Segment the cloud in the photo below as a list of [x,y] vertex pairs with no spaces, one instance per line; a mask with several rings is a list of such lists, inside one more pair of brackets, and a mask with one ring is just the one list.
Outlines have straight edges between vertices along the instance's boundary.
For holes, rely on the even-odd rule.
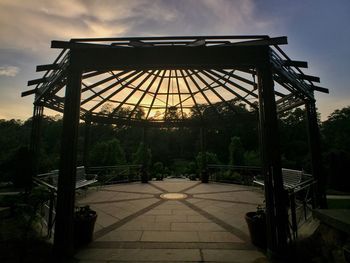
[[19,73],[20,69],[18,67],[12,66],[1,66],[0,69],[0,76],[3,76],[14,77]]

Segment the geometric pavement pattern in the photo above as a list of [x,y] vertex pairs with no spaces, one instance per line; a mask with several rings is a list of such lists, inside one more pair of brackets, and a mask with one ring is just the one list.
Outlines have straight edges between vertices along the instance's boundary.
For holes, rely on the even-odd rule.
[[[249,233],[244,217],[246,212],[255,211],[257,206],[263,204],[264,196],[263,192],[258,188],[240,185],[216,183],[203,184],[199,182],[179,179],[167,179],[162,181],[151,181],[147,184],[133,183],[104,186],[98,189],[90,188],[86,194],[76,199],[79,205],[88,205],[97,212],[98,216],[95,227],[94,240],[89,246],[78,251],[75,258],[81,262],[171,262],[267,262],[266,256],[250,243]],[[168,193],[174,193],[185,194],[186,198],[177,200],[167,200],[160,196]]]

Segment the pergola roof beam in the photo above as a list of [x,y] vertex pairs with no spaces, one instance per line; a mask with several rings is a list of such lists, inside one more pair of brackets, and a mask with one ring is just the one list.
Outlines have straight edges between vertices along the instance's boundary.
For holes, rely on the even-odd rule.
[[39,65],[36,67],[36,71],[38,72],[50,70],[55,70],[59,69],[59,64],[55,63],[57,64],[51,64]]
[[82,75],[82,79],[86,79],[91,77],[95,77],[95,76],[103,74],[109,71],[93,71],[89,73],[87,73]]
[[41,78],[28,81],[27,86],[30,86],[39,84],[44,83],[49,81],[50,80],[46,77]]
[[284,66],[291,67],[306,68],[308,68],[308,63],[304,61],[300,61],[288,60],[284,60],[282,61]]
[[85,43],[80,43],[64,41],[53,40],[51,43],[51,48],[64,49],[79,49],[96,48],[100,49],[107,48],[119,48],[114,46],[108,45],[99,44]]
[[113,75],[106,78],[95,83],[88,86],[85,87],[87,88],[82,89],[82,92],[84,92],[88,90],[91,90],[96,87],[100,86],[100,85],[105,83],[111,80],[116,79],[119,81],[119,79],[118,78],[130,72],[131,72],[131,70],[127,70],[125,71],[120,72],[117,74],[113,74]]
[[286,36],[282,36],[282,37],[269,38],[265,39],[255,40],[246,41],[238,42],[228,44],[226,45],[235,46],[253,46],[272,45],[281,45],[288,44],[287,38]]
[[158,94],[158,92],[160,88],[164,78],[166,72],[167,71],[163,70],[163,73],[161,77],[155,92],[153,98],[146,116],[146,119],[148,119],[150,112],[153,106],[155,100]]
[[[132,80],[138,79],[133,76],[137,75],[138,76],[139,76],[141,72],[139,71],[135,71],[130,74],[120,79],[116,79],[118,80],[115,82],[103,89],[91,96],[85,99],[81,102],[81,105],[83,105],[88,102],[97,97],[108,91],[117,85],[130,78],[133,77]],[[92,88],[86,89],[88,88],[84,88],[83,91],[84,93],[87,89],[88,90]],[[108,78],[114,79],[115,78],[113,75],[113,78],[111,77]],[[129,83],[131,83],[130,80]]]
[[204,39],[221,39],[219,40],[226,39],[269,39],[269,35],[236,35],[230,36],[226,35],[222,35],[220,36],[179,36],[169,37],[165,36],[155,37],[130,37],[108,38],[76,38],[69,40],[72,42],[101,42],[120,41],[141,40],[141,41],[152,40],[183,40]]
[[179,101],[181,113],[182,118],[184,119],[184,115],[182,101],[180,90],[180,87],[178,79],[177,71],[175,69],[175,77],[177,86]]
[[21,93],[21,97],[30,96],[28,95],[34,94],[38,91],[37,90],[35,87],[34,89],[30,89],[32,90],[25,91]]
[[[143,93],[138,101],[132,110],[130,114],[130,118],[132,117],[134,113],[137,109],[143,99],[147,93],[148,91],[152,86],[154,82],[158,77],[160,73],[160,69],[153,78],[147,87],[146,90],[143,91]],[[132,96],[132,93],[130,93],[130,96]],[[123,103],[119,104],[120,105]],[[136,89],[135,90],[136,92]]]
[[[147,74],[145,78],[137,85],[137,88],[136,86],[125,99],[110,113],[110,116],[114,115],[123,105],[124,102],[128,101],[131,96],[137,91],[138,91],[141,86],[153,75],[151,74]],[[121,88],[125,88],[126,85],[125,85]],[[118,93],[120,90],[117,91],[117,92]],[[155,70],[151,71],[154,72],[154,71]],[[155,76],[154,79],[156,78]]]
[[165,118],[167,117],[169,106],[168,107],[169,103],[169,96],[171,84],[172,79],[171,78],[172,72],[170,69],[169,74],[168,82],[167,91],[166,99],[165,108]]
[[[221,116],[217,110],[216,106],[215,108],[214,106],[205,94],[201,88],[192,76],[191,74],[190,77],[191,80],[194,84],[198,90],[202,95],[210,106],[212,107],[219,117],[220,119],[221,117]],[[189,72],[186,70],[184,71],[188,74]]]
[[[144,71],[138,72],[140,71],[135,71],[137,72],[132,73],[128,76],[120,80],[116,83],[114,83],[105,89],[104,89],[105,91],[117,85],[126,79],[127,79],[132,76],[134,77],[132,79],[127,81],[127,83],[123,84],[124,85],[109,95],[102,101],[100,102],[90,109],[89,110],[90,114],[91,113],[100,106],[107,101],[112,97],[122,90],[128,85],[137,79],[142,75],[144,74]],[[96,98],[96,95],[95,96]]]
[[329,93],[329,89],[317,86],[311,85],[310,84],[310,88],[314,90],[320,92],[329,94],[327,93]]
[[235,110],[231,104],[226,100],[216,91],[214,87],[211,87],[211,84],[210,84],[204,79],[196,72],[193,71],[193,72],[197,78],[199,78],[212,92],[224,103],[231,109],[234,111],[235,111]]
[[[236,97],[245,102],[249,105],[254,108],[256,108],[256,105],[255,105],[239,94],[232,89],[228,88],[226,85],[226,83],[230,83],[232,85],[229,81],[229,80],[224,78],[224,76],[221,76],[216,73],[209,70],[208,71],[211,74],[208,74],[207,71],[205,71],[201,72],[215,82],[222,85],[220,86],[222,87],[231,93]],[[209,75],[212,74],[219,78],[214,78],[213,76]],[[224,80],[226,82],[224,83],[220,82],[220,80]]]
[[184,76],[184,74],[183,70],[180,70],[180,72],[183,77],[183,79],[185,83],[185,85],[190,93],[192,99],[194,103],[194,105],[196,109],[199,114],[200,118],[202,118],[202,114],[198,106],[198,103],[197,103],[192,91],[189,85],[187,80]]
[[314,82],[320,83],[320,78],[318,77],[308,75],[302,74],[297,74],[300,80],[301,79],[306,80]]
[[[258,98],[258,95],[254,93],[254,90],[256,90],[256,84],[255,86],[253,82],[251,85],[253,85],[253,90],[251,91],[236,83],[231,80],[227,79],[227,83],[228,83],[234,86],[242,91],[247,93],[247,95],[250,95],[254,97],[254,98]],[[220,78],[220,75],[218,74],[213,70],[209,70],[210,73]],[[231,76],[230,72],[222,71],[220,72],[228,76]]]
[[257,88],[257,84],[252,81],[237,75],[232,72],[234,71],[227,72],[224,70],[219,70],[221,69],[217,70],[215,71],[217,71],[230,76],[247,84],[251,85],[255,89]]

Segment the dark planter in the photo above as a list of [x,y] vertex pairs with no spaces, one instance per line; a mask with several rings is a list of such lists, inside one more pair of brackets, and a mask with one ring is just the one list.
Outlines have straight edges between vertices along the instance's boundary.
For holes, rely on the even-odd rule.
[[267,244],[267,240],[266,233],[267,232],[266,225],[266,217],[265,213],[257,212],[249,212],[245,214],[245,219],[247,223],[251,239],[251,242],[256,246],[263,249],[266,249]]
[[141,182],[144,183],[148,183],[148,174],[147,170],[143,167],[141,169]]
[[204,183],[208,183],[209,181],[209,175],[207,171],[205,169],[203,172],[202,170],[201,178],[201,182]]
[[93,239],[94,228],[97,217],[97,213],[89,208],[90,207],[82,207],[75,213],[74,224],[74,241],[75,247],[80,247],[89,244]]

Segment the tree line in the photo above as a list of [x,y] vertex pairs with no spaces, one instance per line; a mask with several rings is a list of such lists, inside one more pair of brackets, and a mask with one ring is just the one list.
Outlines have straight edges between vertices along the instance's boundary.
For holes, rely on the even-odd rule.
[[[261,166],[258,127],[258,115],[255,110],[247,109],[244,104],[232,104],[230,108],[222,105],[216,105],[217,109],[203,111],[203,119],[210,124],[205,126],[157,128],[143,128],[124,125],[97,124],[92,122],[89,131],[89,149],[87,159],[88,166],[110,166],[124,164],[143,164],[147,166],[151,173],[157,174],[162,173],[169,174],[196,173],[201,165],[203,150],[208,163],[254,166]],[[324,171],[328,175],[330,187],[345,190],[349,188],[350,138],[350,106],[333,112],[326,121],[320,123]],[[306,117],[305,110],[301,108],[297,108],[279,115],[279,138],[281,147],[282,167],[311,171]],[[25,121],[15,120],[0,120],[0,181],[8,181],[18,177],[16,167],[26,165],[28,160],[23,160],[23,151],[29,144],[32,122],[30,118]],[[44,116],[42,121],[38,171],[42,173],[58,168],[59,161],[62,124],[62,118],[58,116]],[[84,160],[84,145],[86,124],[82,122],[79,126],[78,149],[78,165],[82,165]],[[167,121],[177,119],[179,113],[173,109],[167,115]],[[194,120],[201,118],[194,111],[190,118]],[[137,118],[142,118],[143,112],[139,110],[135,113]],[[127,115],[128,109],[124,108],[120,114]],[[104,111],[108,112],[110,108],[104,107]],[[220,118],[215,112],[220,112]]]

